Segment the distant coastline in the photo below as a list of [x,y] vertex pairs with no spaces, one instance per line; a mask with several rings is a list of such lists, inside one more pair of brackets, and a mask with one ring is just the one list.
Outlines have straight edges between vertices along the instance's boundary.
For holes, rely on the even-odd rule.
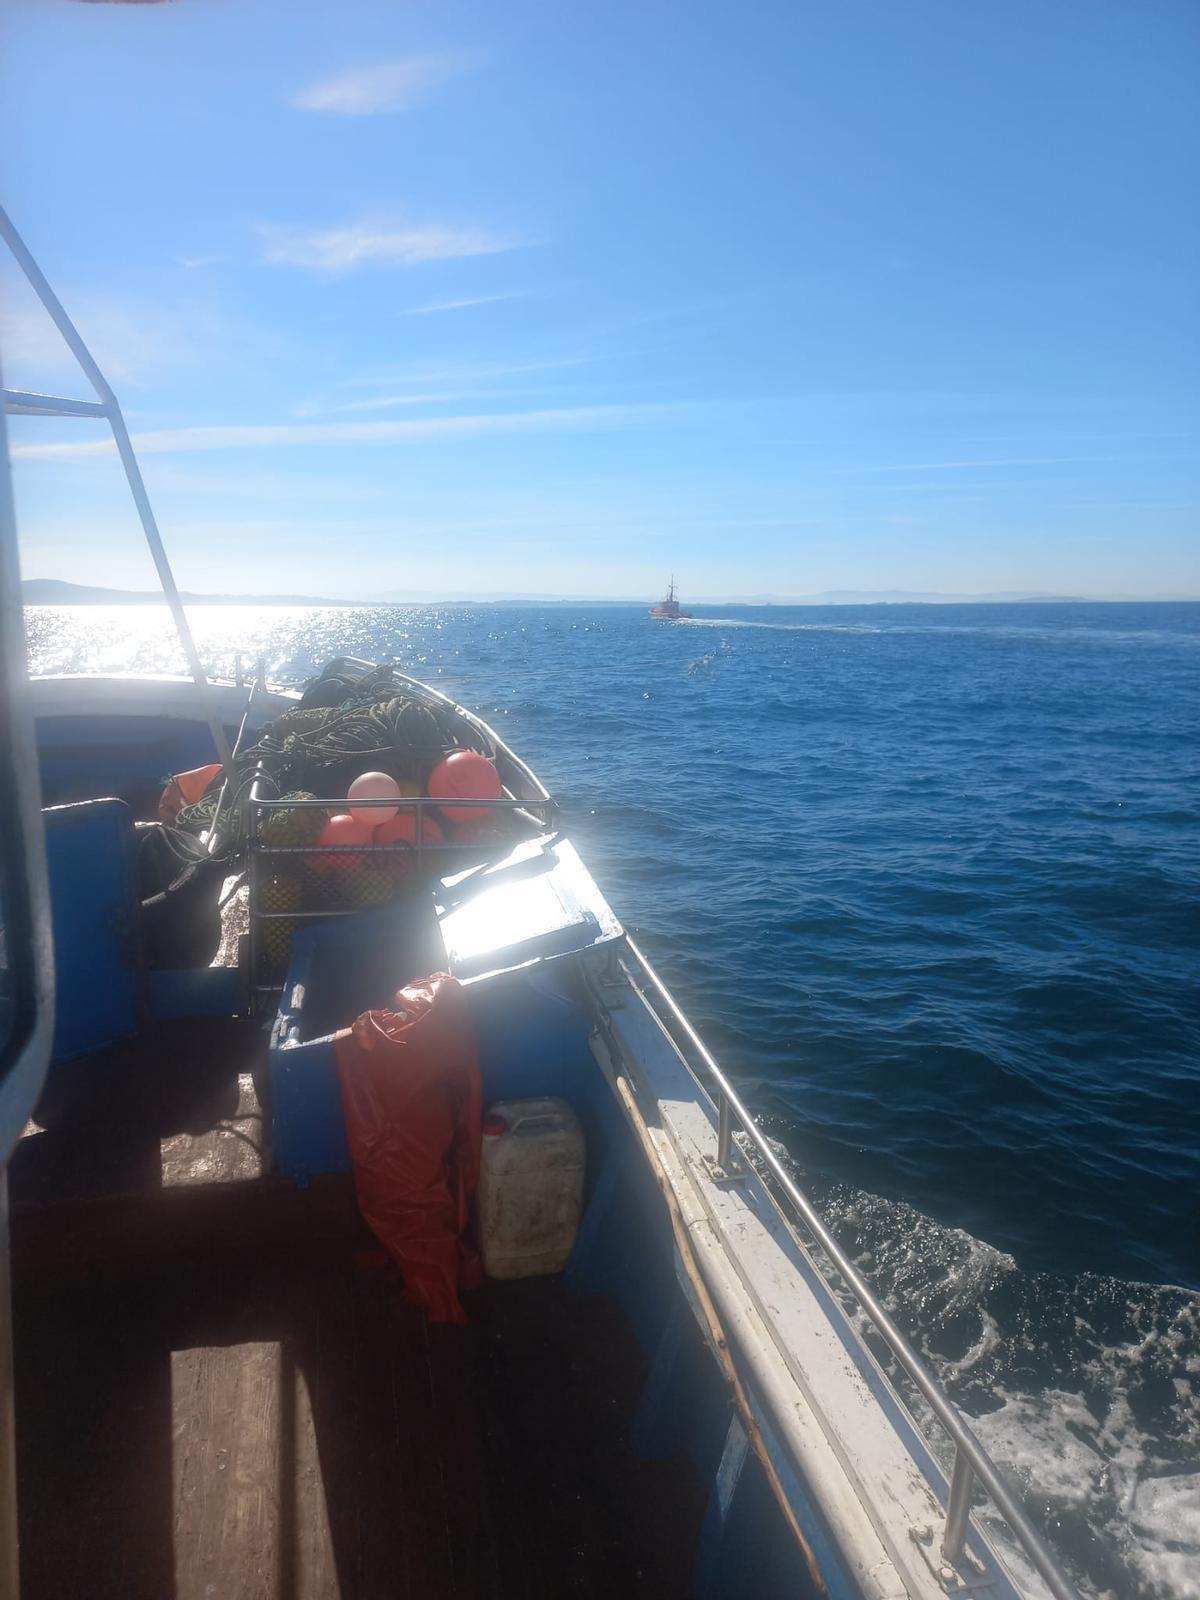
[[[27,579],[22,582],[22,601],[26,605],[161,605],[165,603],[162,591],[137,591],[76,584],[61,580],[43,579]],[[372,602],[293,595],[258,596],[181,592],[181,598],[187,605],[221,605],[341,607],[368,605]]]
[[[1012,604],[1188,603],[1196,597],[1087,596],[1020,591],[961,594],[896,590],[874,591],[834,590],[805,595],[689,596],[690,605],[744,607]],[[519,592],[497,594],[429,591],[387,592],[371,598],[332,598],[293,594],[258,595],[182,593],[181,598],[189,606],[370,607],[385,605],[410,606],[453,604],[481,606],[540,606],[563,605],[628,607],[651,603],[637,598],[577,595],[553,595]],[[22,582],[22,598],[25,605],[163,605],[162,591],[140,591],[76,584],[63,580],[33,578]]]

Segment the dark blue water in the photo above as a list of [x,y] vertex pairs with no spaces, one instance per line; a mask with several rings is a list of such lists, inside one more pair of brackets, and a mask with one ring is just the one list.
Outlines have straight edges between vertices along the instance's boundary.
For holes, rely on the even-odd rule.
[[[227,671],[235,649],[268,651],[276,676],[298,681],[330,654],[389,655],[480,711],[556,791],[593,873],[750,1098],[997,1452],[1045,1508],[1056,1536],[1097,1593],[1200,1594],[1200,1320],[1200,1040],[1196,958],[1200,916],[1200,604],[739,609],[661,625],[632,609],[196,612],[204,653]],[[163,632],[142,613],[31,612],[31,638],[40,670],[162,667]]]

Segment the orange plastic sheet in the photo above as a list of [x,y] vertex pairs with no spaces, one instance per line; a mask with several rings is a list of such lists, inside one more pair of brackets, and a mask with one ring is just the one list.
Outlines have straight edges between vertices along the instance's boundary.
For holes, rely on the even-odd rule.
[[220,763],[215,763],[172,776],[161,795],[158,808],[160,821],[165,824],[173,823],[180,810],[200,799],[221,769]]
[[471,1201],[478,1183],[481,1139],[481,1083],[474,1032],[465,993],[456,978],[437,973],[397,992],[394,1011],[366,1011],[336,1043],[342,1099],[359,1206],[370,1227],[400,1268],[409,1299],[425,1308],[431,1321],[466,1322],[457,1290],[477,1286],[481,1276],[478,1254],[467,1238]]

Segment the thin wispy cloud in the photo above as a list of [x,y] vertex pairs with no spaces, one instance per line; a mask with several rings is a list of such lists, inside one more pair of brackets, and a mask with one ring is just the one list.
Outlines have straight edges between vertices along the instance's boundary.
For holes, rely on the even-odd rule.
[[400,314],[407,316],[422,316],[474,308],[527,297],[530,291],[514,291],[510,292],[435,301],[404,308]]
[[1191,440],[1195,438],[1194,431],[1166,431],[1156,430],[1152,432],[1137,432],[1073,433],[1035,436],[1029,434],[1011,435],[966,435],[952,442],[957,443],[975,444],[1052,443],[1104,442],[1121,443],[1186,439]]
[[632,352],[621,350],[607,350],[554,357],[465,363],[433,366],[417,363],[404,367],[357,373],[339,380],[335,387],[345,389],[400,387],[406,384],[472,386],[478,383],[536,372],[565,370],[623,359]]
[[[244,356],[256,360],[278,355],[279,337],[262,327],[196,300],[160,301],[141,296],[76,290],[70,284],[60,290],[64,303],[104,373],[120,389],[162,382],[165,375],[237,365]],[[91,399],[91,389],[53,322],[20,281],[0,272],[0,349],[3,353],[6,381],[15,387],[48,390]]]
[[[415,362],[403,366],[349,374],[333,383],[332,390],[312,395],[293,408],[293,414],[300,418],[334,416],[420,405],[432,406],[463,402],[477,408],[482,402],[505,401],[557,394],[562,400],[596,398],[595,394],[580,395],[568,379],[575,370],[615,359],[622,353],[613,351],[551,358],[484,362],[441,363]],[[352,400],[343,397],[347,393],[365,390],[378,391]]]
[[348,272],[364,266],[406,267],[437,261],[491,255],[520,247],[521,241],[486,228],[434,223],[415,224],[397,221],[369,220],[326,229],[316,229],[276,224],[260,224],[257,230],[262,244],[263,259],[270,264],[297,266],[332,274]]
[[1128,461],[1145,458],[1083,455],[1085,456],[1054,456],[990,458],[895,464],[889,465],[851,467],[836,469],[835,475],[864,474],[877,474],[944,471],[979,468],[1077,464],[1104,462],[1115,460]]
[[301,403],[294,408],[294,414],[301,418],[355,414],[378,410],[418,406],[431,406],[468,399],[482,398],[475,394],[436,392],[413,393],[384,395],[358,401],[328,405],[313,403]]
[[433,91],[446,82],[479,66],[479,57],[462,52],[432,52],[405,57],[347,70],[311,85],[292,96],[289,103],[296,109],[344,116],[366,116],[403,112],[423,105]]
[[[345,443],[400,443],[501,434],[586,431],[646,424],[683,414],[692,408],[686,405],[617,404],[413,419],[326,423],[208,425],[146,431],[132,435],[135,448],[142,454],[168,454],[246,448]],[[116,452],[112,439],[99,438],[87,440],[64,440],[12,445],[9,452],[14,459],[66,459],[110,456]]]
[[477,404],[482,401],[509,400],[553,393],[556,386],[524,386],[520,388],[487,389],[473,388],[464,390],[380,395],[356,401],[331,404],[308,403],[297,406],[293,414],[301,418],[358,414],[416,406],[433,406],[468,401]]

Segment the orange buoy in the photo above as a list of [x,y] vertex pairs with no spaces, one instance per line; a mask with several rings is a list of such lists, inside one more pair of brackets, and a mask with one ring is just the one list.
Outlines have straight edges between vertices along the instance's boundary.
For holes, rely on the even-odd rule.
[[[374,843],[378,845],[391,845],[403,843],[412,845],[416,844],[416,813],[413,808],[401,809],[396,816],[376,828],[374,834]],[[423,844],[428,845],[444,843],[444,834],[436,819],[427,812],[423,824]]]
[[[495,764],[482,754],[467,750],[458,750],[449,755],[433,769],[428,782],[428,794],[442,802],[458,798],[486,800],[501,798],[502,787]],[[461,826],[480,826],[492,816],[487,807],[457,806],[440,803],[439,808],[445,818]]]
[[[316,841],[317,847],[359,844],[366,845],[372,843],[374,831],[371,824],[347,813],[340,813],[329,819]],[[367,858],[361,854],[340,854],[316,855],[306,858],[312,870],[319,873],[363,867]]]

